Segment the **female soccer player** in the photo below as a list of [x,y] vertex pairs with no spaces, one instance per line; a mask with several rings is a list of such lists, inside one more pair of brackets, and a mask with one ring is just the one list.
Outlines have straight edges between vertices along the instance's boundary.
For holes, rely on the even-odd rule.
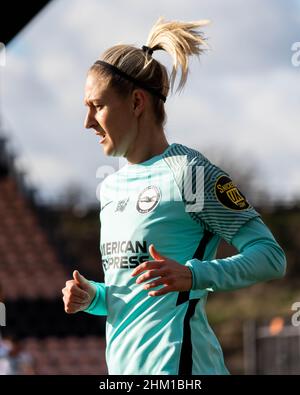
[[[146,46],[116,45],[108,49],[89,69],[85,89],[85,103],[89,109],[84,126],[102,137],[101,142],[105,155],[125,157],[128,163],[101,183],[100,197],[101,207],[100,215],[101,227],[100,246],[105,283],[89,281],[76,271],[63,290],[66,313],[83,312],[106,316],[106,358],[109,374],[164,374],[168,375],[191,374],[228,374],[220,345],[206,318],[205,307],[208,292],[233,290],[284,276],[286,268],[285,254],[257,212],[250,204],[228,175],[196,150],[177,143],[169,144],[164,133],[166,118],[164,106],[171,84],[172,90],[179,65],[182,71],[179,89],[185,85],[188,72],[188,56],[201,54],[205,48],[205,37],[197,28],[207,25],[208,21],[187,22],[173,21],[169,22],[160,17],[150,32]],[[239,254],[223,259],[215,259],[217,247],[222,238],[237,248]],[[155,50],[165,50],[173,59],[173,70],[169,80],[166,68],[151,56]]]

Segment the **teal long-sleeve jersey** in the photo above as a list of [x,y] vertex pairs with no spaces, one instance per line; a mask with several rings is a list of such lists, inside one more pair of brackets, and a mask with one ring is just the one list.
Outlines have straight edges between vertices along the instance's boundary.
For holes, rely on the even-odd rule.
[[[109,374],[139,375],[146,374],[156,375],[203,374],[229,374],[225,364],[221,347],[206,318],[205,307],[208,292],[241,288],[259,282],[282,277],[286,268],[285,254],[257,213],[230,178],[228,174],[213,164],[201,153],[181,144],[173,143],[161,154],[139,164],[128,164],[106,178],[101,184],[100,197],[101,204],[100,217],[101,226],[100,245],[105,283],[91,282],[97,289],[96,296],[85,312],[98,315],[106,315],[106,360]],[[148,296],[149,290],[143,290],[145,283],[136,284],[136,277],[130,276],[133,269],[141,263],[153,259],[149,254],[149,245],[153,243],[157,251],[167,257],[189,267],[192,273],[192,290],[172,292],[159,296]],[[215,259],[216,253],[221,238],[238,248],[239,254],[225,259]],[[150,290],[161,289],[161,285]]]

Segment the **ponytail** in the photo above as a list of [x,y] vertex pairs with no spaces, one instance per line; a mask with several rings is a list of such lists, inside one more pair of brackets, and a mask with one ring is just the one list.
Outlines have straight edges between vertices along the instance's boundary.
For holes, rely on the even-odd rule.
[[[163,96],[167,97],[171,86],[171,92],[173,93],[174,84],[179,68],[181,68],[181,78],[176,92],[181,91],[186,83],[189,70],[189,56],[196,55],[198,58],[208,47],[203,32],[196,29],[210,24],[208,20],[201,20],[193,22],[169,21],[165,21],[163,17],[159,17],[158,21],[154,25],[149,33],[147,41],[145,45],[148,50],[142,48],[137,48],[133,45],[118,44],[111,47],[104,52],[99,60],[110,64],[116,67],[123,72],[155,90],[160,92]],[[106,67],[99,62],[97,62],[90,68],[89,72],[96,72],[100,78],[107,82],[107,88],[112,88],[122,97],[127,97],[136,87],[133,82],[123,78],[121,74],[111,72],[111,68]],[[158,126],[165,126],[166,120],[166,115],[163,101],[157,96],[150,94],[150,98],[155,121]],[[173,59],[173,66],[171,74],[169,78],[166,67],[153,57],[156,50],[165,50]]]

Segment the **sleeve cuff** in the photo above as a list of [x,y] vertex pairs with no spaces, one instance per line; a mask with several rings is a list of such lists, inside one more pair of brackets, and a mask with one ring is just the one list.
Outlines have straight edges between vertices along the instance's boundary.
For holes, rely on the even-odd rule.
[[198,259],[194,258],[195,259],[188,260],[185,265],[191,270],[193,279],[192,282],[192,290],[204,290],[206,289],[211,291],[212,289],[210,285],[210,282],[208,277],[207,279],[208,269],[207,265],[208,261],[199,261]]
[[194,271],[191,263],[189,262],[191,261],[187,261],[185,265],[186,266],[188,267],[192,274],[192,285],[191,290],[194,290],[195,288],[194,289],[196,281]]
[[88,307],[87,309],[83,310],[84,312],[91,313],[93,310],[98,301],[100,292],[100,290],[95,281],[89,280],[89,281],[93,286],[96,290],[96,293],[92,301]]

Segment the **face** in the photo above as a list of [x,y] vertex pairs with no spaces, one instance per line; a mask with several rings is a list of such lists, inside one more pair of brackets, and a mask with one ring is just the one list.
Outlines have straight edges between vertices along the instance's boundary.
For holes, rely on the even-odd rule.
[[85,128],[93,129],[100,138],[99,142],[103,147],[105,154],[111,156],[126,156],[128,152],[134,143],[138,131],[136,114],[134,108],[134,103],[130,96],[128,99],[121,98],[111,89],[106,88],[106,83],[94,74],[96,73],[89,73],[86,81],[84,102],[88,109],[85,121]]

